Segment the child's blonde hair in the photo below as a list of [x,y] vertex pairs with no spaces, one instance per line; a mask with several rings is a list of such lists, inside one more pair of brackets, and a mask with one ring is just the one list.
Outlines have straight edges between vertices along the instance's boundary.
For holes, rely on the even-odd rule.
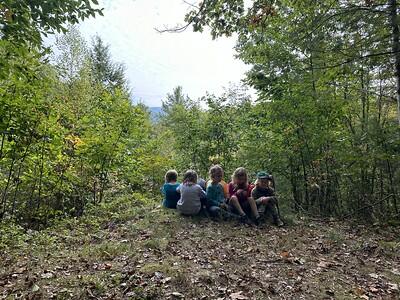
[[189,182],[193,183],[197,183],[197,175],[196,171],[192,170],[187,170],[184,175],[183,179],[184,183]]
[[[255,186],[258,187],[260,186],[260,182],[261,180],[260,179],[256,179],[254,183]],[[271,187],[271,180],[268,178],[267,177],[268,183],[268,187]]]
[[170,182],[177,181],[178,174],[176,170],[168,170],[165,175],[165,182],[169,183]]
[[232,182],[236,184],[237,179],[239,178],[237,177],[245,177],[246,179],[246,184],[248,181],[248,175],[246,169],[242,167],[240,167],[236,169],[232,175]]
[[216,174],[221,173],[223,175],[224,172],[221,166],[217,164],[212,166],[211,167],[209,170],[209,174],[211,179],[213,179]]

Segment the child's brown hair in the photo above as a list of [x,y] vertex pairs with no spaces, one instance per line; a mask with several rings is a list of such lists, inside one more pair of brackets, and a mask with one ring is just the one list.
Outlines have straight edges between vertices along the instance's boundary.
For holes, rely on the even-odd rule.
[[178,174],[176,170],[168,170],[165,175],[165,182],[169,183],[170,182],[176,182],[177,180]]
[[245,177],[246,184],[248,181],[248,175],[246,169],[242,167],[240,167],[236,169],[232,175],[232,181],[235,185],[236,184],[236,180],[240,177]]
[[183,182],[186,183],[188,182],[193,183],[197,183],[197,175],[196,171],[192,170],[187,170],[184,175]]
[[213,179],[213,178],[216,174],[221,173],[223,176],[223,172],[224,172],[221,166],[217,164],[215,165],[214,165],[210,168],[209,173],[211,179]]

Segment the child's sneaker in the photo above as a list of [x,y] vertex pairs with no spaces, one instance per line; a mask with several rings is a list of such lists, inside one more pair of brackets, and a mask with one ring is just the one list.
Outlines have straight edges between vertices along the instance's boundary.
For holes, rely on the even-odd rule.
[[275,220],[274,224],[278,227],[280,227],[284,226],[284,224],[280,218],[276,219],[278,220]]
[[261,222],[261,217],[259,216],[254,219],[254,223],[256,226],[260,226]]
[[244,215],[239,217],[239,221],[240,223],[250,225],[251,223],[248,217],[246,216],[248,215]]

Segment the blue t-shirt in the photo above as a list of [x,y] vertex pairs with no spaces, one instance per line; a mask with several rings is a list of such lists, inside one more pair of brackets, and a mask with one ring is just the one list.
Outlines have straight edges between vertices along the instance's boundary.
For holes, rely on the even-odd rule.
[[224,202],[225,199],[223,186],[220,183],[214,184],[210,181],[207,186],[206,192],[207,198],[207,205],[208,207],[213,206],[220,206],[220,204]]
[[163,207],[176,209],[177,203],[180,198],[180,194],[177,191],[178,186],[179,188],[179,183],[177,182],[175,183],[165,183],[162,188],[162,192],[164,196],[163,205]]

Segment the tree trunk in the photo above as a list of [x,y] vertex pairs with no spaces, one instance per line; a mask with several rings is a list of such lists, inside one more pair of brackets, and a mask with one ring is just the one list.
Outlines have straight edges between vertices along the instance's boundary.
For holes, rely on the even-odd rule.
[[395,66],[396,88],[397,110],[397,115],[399,124],[400,126],[400,35],[399,28],[397,20],[397,0],[389,0],[388,3],[390,10],[390,21],[392,29],[392,49],[395,61]]
[[7,196],[8,188],[9,188],[12,177],[12,176],[14,169],[14,165],[16,160],[14,156],[15,156],[15,147],[13,150],[13,156],[9,170],[5,188],[3,192],[1,206],[2,204],[2,211],[0,215],[0,219],[2,219],[6,212],[7,204]]

